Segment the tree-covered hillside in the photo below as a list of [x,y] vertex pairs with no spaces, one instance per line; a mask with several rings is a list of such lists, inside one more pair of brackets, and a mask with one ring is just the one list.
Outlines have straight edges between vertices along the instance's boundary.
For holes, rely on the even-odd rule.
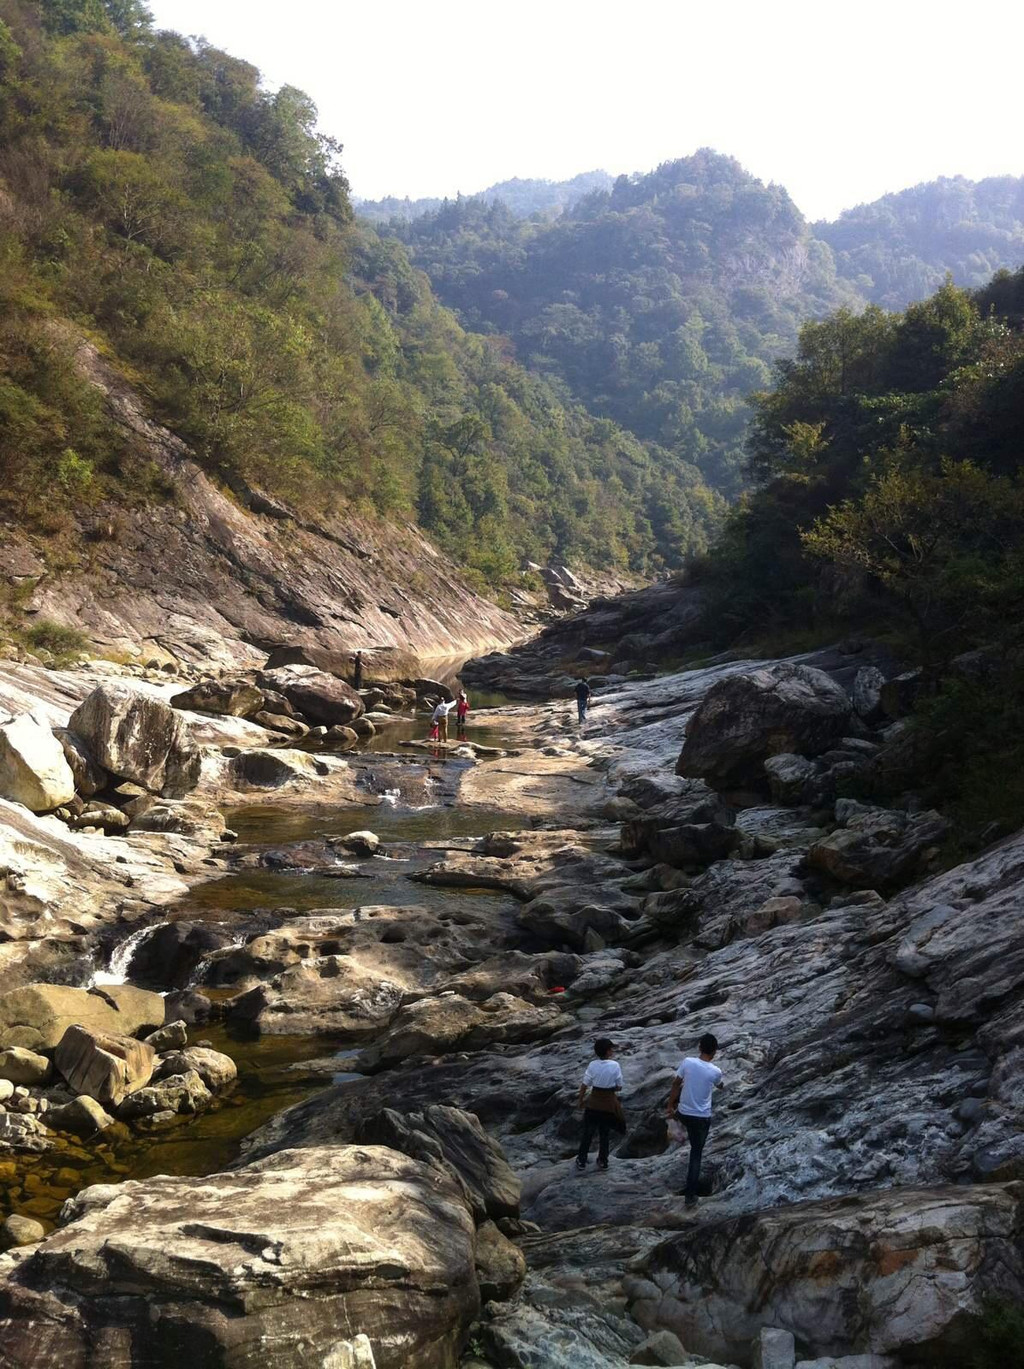
[[982,290],[970,293],[947,283],[931,298],[894,315],[871,306],[859,316],[845,310],[804,326],[796,356],[777,365],[774,386],[757,399],[749,450],[758,487],[730,516],[722,541],[698,572],[710,594],[709,622],[722,643],[831,639],[850,631],[888,637],[902,654],[931,668],[940,684],[921,694],[920,745],[907,751],[912,774],[898,774],[893,783],[933,789],[960,805],[965,820],[1019,825],[1024,816],[1024,269],[1000,273]]
[[839,273],[866,299],[890,309],[900,309],[938,289],[948,271],[958,285],[976,289],[984,284],[995,271],[1024,262],[1024,178],[1005,176],[972,182],[962,177],[945,178],[916,186],[844,212],[835,222],[815,224],[814,233],[833,248]]
[[706,150],[588,196],[552,222],[525,222],[498,198],[448,201],[418,218],[390,226],[468,327],[508,334],[523,365],[562,382],[571,396],[699,468],[709,483],[733,497],[742,487],[747,398],[766,384],[772,361],[793,351],[800,324],[842,304],[859,310],[869,301],[896,308],[929,295],[950,271],[957,285],[979,286],[999,267],[1016,267],[1024,258],[1024,179],[942,180],[850,211],[833,224],[808,225],[783,189],[764,185],[728,158]]
[[[537,214],[550,217],[558,214],[591,192],[610,188],[613,179],[606,171],[583,172],[565,181],[517,177],[497,183],[471,197],[490,203],[500,201],[518,217],[527,218]],[[375,223],[387,223],[393,219],[409,220],[437,210],[446,202],[441,198],[417,198],[389,196],[380,200],[355,199],[355,208],[360,217]]]
[[447,203],[433,213],[394,228],[441,296],[471,328],[509,334],[519,359],[532,370],[554,377],[587,406],[700,468],[711,485],[734,495],[740,486],[747,396],[767,383],[771,361],[792,348],[800,322],[853,297],[836,279],[831,251],[816,240],[784,189],[760,183],[731,159],[706,150],[642,176],[619,178],[609,190],[592,193],[552,223],[523,222],[502,204],[470,199]]
[[310,98],[290,86],[268,93],[254,67],[204,44],[153,31],[138,0],[0,0],[0,512],[7,520],[71,538],[77,515],[99,501],[166,497],[152,471],[133,451],[75,365],[74,348],[83,335],[95,342],[147,398],[154,411],[226,485],[251,482],[307,509],[359,507],[397,518],[413,517],[456,559],[493,585],[518,572],[523,559],[559,558],[651,572],[706,542],[719,510],[695,470],[584,410],[509,358],[503,342],[469,334],[437,300],[400,245],[353,221],[337,145],[319,133]]

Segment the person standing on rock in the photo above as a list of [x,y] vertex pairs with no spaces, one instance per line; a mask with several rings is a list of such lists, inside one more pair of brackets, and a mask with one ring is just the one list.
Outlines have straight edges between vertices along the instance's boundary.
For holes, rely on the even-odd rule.
[[592,696],[592,691],[586,677],[581,677],[575,688],[575,695],[577,703],[579,724],[585,723],[589,703]]
[[459,691],[456,707],[457,729],[459,736],[465,736],[466,724],[469,708],[468,697],[464,689]]
[[591,1145],[596,1132],[598,1139],[597,1169],[605,1171],[608,1167],[610,1129],[622,1120],[622,1110],[619,1093],[623,1085],[623,1075],[618,1062],[613,1058],[614,1046],[612,1040],[600,1037],[594,1044],[595,1057],[587,1066],[579,1091],[577,1106],[584,1109],[582,1138],[576,1160],[576,1168],[582,1171],[586,1169]]
[[673,1081],[668,1104],[668,1116],[672,1118],[678,1115],[686,1131],[689,1144],[689,1161],[685,1191],[685,1207],[690,1208],[696,1207],[698,1202],[698,1188],[702,1157],[711,1123],[713,1090],[722,1085],[722,1071],[711,1062],[718,1049],[718,1041],[712,1033],[705,1033],[698,1042],[699,1057],[686,1057],[680,1064]]
[[363,675],[363,652],[360,650],[355,653],[353,660],[353,688],[358,691],[362,687]]
[[455,705],[454,701],[450,703],[440,699],[433,712],[431,719],[432,724],[431,739],[446,743],[448,739],[448,714]]

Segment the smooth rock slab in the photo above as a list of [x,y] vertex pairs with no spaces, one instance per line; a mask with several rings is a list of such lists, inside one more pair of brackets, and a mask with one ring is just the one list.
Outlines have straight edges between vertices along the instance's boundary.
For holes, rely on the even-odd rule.
[[981,1314],[985,1298],[996,1296],[1019,1302],[1024,1293],[1024,1182],[999,1185],[921,1189],[893,1189],[859,1196],[773,1209],[731,1219],[703,1223],[655,1247],[644,1260],[644,1273],[661,1291],[660,1297],[640,1298],[631,1309],[643,1325],[672,1329],[688,1348],[705,1355],[746,1360],[749,1343],[759,1337],[768,1315],[778,1328],[792,1332],[801,1347],[820,1357],[860,1353],[933,1355],[936,1362],[954,1362],[969,1332],[968,1316]]
[[158,994],[126,985],[109,986],[97,991],[44,983],[32,983],[0,994],[0,1048],[16,1046],[38,1051],[56,1047],[70,1026],[81,1025],[94,1030],[133,1035],[145,1028],[152,1029],[163,1024],[165,1012],[164,999]]
[[174,1348],[174,1363],[249,1369],[305,1369],[322,1364],[358,1330],[368,1338],[378,1369],[455,1369],[465,1331],[480,1307],[474,1267],[474,1223],[456,1189],[435,1171],[384,1148],[346,1146],[286,1151],[240,1170],[199,1178],[166,1177],[88,1188],[69,1205],[67,1224],[49,1236],[0,1286],[4,1369],[99,1365],[94,1346],[110,1345],[104,1369],[124,1369],[133,1364],[132,1344]]

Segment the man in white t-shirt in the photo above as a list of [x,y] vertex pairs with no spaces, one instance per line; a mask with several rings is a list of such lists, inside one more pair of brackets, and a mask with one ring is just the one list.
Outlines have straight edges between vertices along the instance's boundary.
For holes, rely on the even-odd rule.
[[448,714],[456,705],[454,700],[450,702],[442,700],[436,706],[431,716],[432,728],[437,730],[437,739],[446,742],[448,738]]
[[622,1116],[618,1095],[623,1087],[623,1075],[620,1067],[613,1057],[614,1045],[608,1038],[599,1038],[595,1043],[595,1056],[587,1066],[580,1087],[576,1105],[584,1109],[583,1133],[576,1161],[577,1170],[585,1170],[589,1156],[589,1151],[596,1132],[599,1142],[597,1164],[598,1170],[608,1170],[610,1129]]
[[701,1160],[711,1123],[713,1090],[722,1085],[722,1071],[711,1062],[718,1048],[716,1036],[706,1032],[698,1042],[699,1056],[685,1058],[678,1067],[669,1097],[668,1114],[671,1118],[677,1112],[686,1130],[689,1144],[689,1161],[685,1193],[685,1207],[692,1208],[697,1206]]

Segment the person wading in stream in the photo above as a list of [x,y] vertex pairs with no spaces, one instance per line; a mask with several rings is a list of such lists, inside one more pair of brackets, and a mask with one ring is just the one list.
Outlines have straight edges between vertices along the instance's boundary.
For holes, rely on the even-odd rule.
[[579,723],[581,724],[585,722],[589,703],[592,696],[592,691],[586,678],[581,677],[575,688],[575,695],[577,703]]
[[623,1085],[623,1075],[620,1067],[613,1057],[614,1046],[611,1040],[602,1037],[594,1043],[595,1057],[586,1067],[576,1105],[583,1108],[583,1132],[575,1166],[581,1171],[586,1169],[590,1149],[595,1133],[598,1137],[597,1169],[604,1170],[608,1168],[609,1140],[611,1128],[622,1129],[623,1117],[619,1093]]
[[698,1042],[699,1057],[686,1057],[678,1067],[669,1098],[667,1111],[670,1120],[677,1115],[686,1131],[689,1144],[689,1161],[685,1191],[685,1206],[691,1209],[698,1204],[698,1188],[702,1157],[711,1123],[713,1090],[722,1085],[722,1071],[711,1063],[719,1045],[714,1035],[705,1033]]
[[468,697],[465,690],[460,690],[456,705],[456,710],[457,730],[460,737],[465,735],[467,719],[469,708]]

